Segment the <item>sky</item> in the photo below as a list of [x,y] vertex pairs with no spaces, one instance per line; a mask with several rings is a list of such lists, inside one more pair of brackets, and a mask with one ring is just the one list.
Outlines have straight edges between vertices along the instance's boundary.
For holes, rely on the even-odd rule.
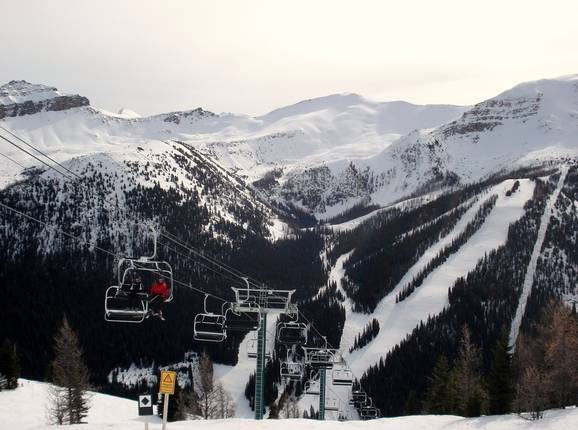
[[256,115],[302,100],[342,92],[354,92],[377,101],[402,100],[419,103],[473,104],[494,96],[520,82],[578,73],[578,1],[458,0],[349,0],[98,0],[0,0],[0,85],[15,78],[54,86],[63,91],[88,96],[92,105],[115,112],[124,107],[144,115],[201,107],[216,112],[232,112]]

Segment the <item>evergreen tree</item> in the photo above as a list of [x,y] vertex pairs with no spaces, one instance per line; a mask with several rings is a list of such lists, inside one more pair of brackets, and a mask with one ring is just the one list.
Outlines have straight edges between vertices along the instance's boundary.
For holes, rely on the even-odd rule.
[[509,351],[508,345],[508,341],[505,331],[497,342],[494,352],[492,364],[488,378],[489,410],[489,414],[504,414],[510,412],[514,396],[514,379],[512,363],[512,357]]
[[421,405],[416,393],[415,390],[411,390],[407,398],[405,408],[405,415],[416,415],[420,414],[421,410]]
[[443,354],[441,354],[438,359],[432,373],[430,386],[426,400],[426,412],[433,414],[450,414],[454,412],[454,400],[453,385],[451,379],[449,363],[447,357]]
[[48,415],[50,420],[56,424],[79,424],[86,416],[89,409],[89,396],[87,392],[89,385],[89,371],[83,360],[82,353],[76,334],[70,326],[65,316],[61,326],[54,339],[55,345],[55,357],[50,366],[51,384],[49,395]]
[[471,333],[466,324],[462,329],[462,335],[458,352],[456,363],[452,373],[454,377],[453,383],[456,391],[458,402],[458,412],[465,416],[471,417],[480,415],[482,410],[483,392],[480,374],[480,350],[471,340]]
[[16,389],[18,385],[18,379],[20,375],[20,367],[15,347],[9,339],[5,339],[0,350],[0,375],[4,376],[6,380],[4,387],[0,386],[0,391],[2,388],[11,389]]

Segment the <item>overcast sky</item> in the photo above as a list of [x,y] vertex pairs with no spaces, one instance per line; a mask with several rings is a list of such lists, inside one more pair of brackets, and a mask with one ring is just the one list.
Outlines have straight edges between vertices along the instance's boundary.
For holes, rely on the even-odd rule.
[[0,0],[0,84],[16,78],[56,86],[61,90],[86,95],[94,106],[116,111],[123,106],[145,114],[201,107],[217,112],[225,111],[258,114],[305,99],[340,92],[354,92],[381,101],[401,99],[417,103],[472,104],[493,96],[522,81],[578,73],[578,1],[408,0],[304,0],[179,0]]

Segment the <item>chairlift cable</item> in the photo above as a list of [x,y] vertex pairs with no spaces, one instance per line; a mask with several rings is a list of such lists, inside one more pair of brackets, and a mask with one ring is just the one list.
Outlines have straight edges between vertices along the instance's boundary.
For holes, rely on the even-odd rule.
[[1,138],[17,148],[23,152],[29,155],[49,168],[55,171],[68,179],[72,179],[71,177],[57,169],[30,152],[3,136],[1,134],[0,137]]
[[2,126],[0,126],[0,128],[29,147],[33,149],[45,157],[65,170],[79,179],[81,179],[81,176],[69,169],[40,150],[31,144],[27,142],[20,137],[9,130]]
[[2,153],[0,153],[0,156],[2,156],[17,165],[24,169],[27,168],[24,165],[20,164],[20,163],[9,156]]

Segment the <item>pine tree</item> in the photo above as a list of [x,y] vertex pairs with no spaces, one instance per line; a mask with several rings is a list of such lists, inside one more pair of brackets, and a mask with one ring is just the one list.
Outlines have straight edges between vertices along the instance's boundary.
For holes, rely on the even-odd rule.
[[18,379],[20,375],[20,367],[15,347],[9,339],[5,339],[0,350],[0,375],[4,376],[6,380],[4,387],[0,386],[0,391],[2,388],[11,389],[16,389],[18,386]]
[[203,350],[199,363],[199,367],[200,379],[198,388],[199,392],[199,404],[202,416],[206,419],[212,418],[213,413],[213,406],[211,396],[214,388],[213,379],[213,364],[211,359],[207,352]]
[[454,377],[454,385],[458,400],[458,412],[463,415],[468,417],[479,416],[482,411],[482,404],[484,397],[483,389],[479,372],[480,366],[480,350],[471,340],[471,332],[465,324],[462,329],[462,335],[458,352],[458,356],[452,374]]
[[505,331],[497,342],[493,356],[493,360],[488,379],[489,409],[489,414],[504,414],[510,412],[514,396],[514,378],[512,364],[512,357],[509,351],[508,345],[508,341]]
[[82,353],[77,336],[64,316],[61,326],[54,339],[55,345],[55,357],[50,366],[51,384],[49,395],[48,415],[51,422],[57,424],[76,424],[81,423],[88,413],[90,399],[87,391],[89,387],[89,371],[83,360]]
[[408,415],[416,415],[420,414],[421,410],[421,405],[416,393],[414,390],[411,390],[408,395],[406,402],[405,409],[405,414]]
[[427,394],[426,403],[426,409],[428,413],[435,414],[450,414],[454,412],[454,406],[455,402],[454,398],[453,387],[451,381],[450,369],[447,357],[443,354],[441,354],[437,361],[432,373],[430,387]]

